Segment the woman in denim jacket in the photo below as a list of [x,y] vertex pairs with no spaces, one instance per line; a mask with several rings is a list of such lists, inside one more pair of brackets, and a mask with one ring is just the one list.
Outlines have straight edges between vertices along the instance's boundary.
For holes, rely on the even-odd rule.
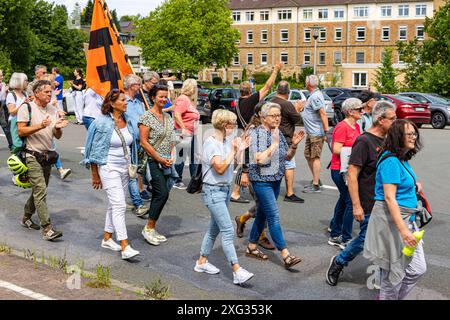
[[[127,187],[130,179],[128,169],[131,163],[137,164],[136,142],[136,135],[130,122],[125,119],[126,99],[124,92],[118,89],[113,89],[106,96],[101,109],[102,115],[95,120],[89,127],[85,147],[85,157],[82,163],[92,170],[92,184],[94,189],[105,188],[109,202],[106,217],[105,229],[101,247],[117,251],[121,251],[122,259],[130,259],[140,253],[129,246],[125,221],[126,204],[125,199]],[[120,245],[113,241],[112,234],[115,232]]]

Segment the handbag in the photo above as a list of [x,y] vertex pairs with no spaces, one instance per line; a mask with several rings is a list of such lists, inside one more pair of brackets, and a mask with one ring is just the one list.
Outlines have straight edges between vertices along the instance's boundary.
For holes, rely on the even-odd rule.
[[[125,140],[119,128],[115,124],[115,130],[119,137],[120,138],[124,153],[124,157],[128,162],[130,158],[127,147],[126,146]],[[130,179],[135,179],[138,177],[137,168],[138,170],[137,165],[130,163],[128,165],[128,171]]]
[[192,176],[190,181],[186,189],[187,192],[191,194],[200,193],[202,189],[203,181],[203,180],[207,173],[211,170],[212,166],[204,173],[206,174],[202,174],[202,166],[200,163],[198,166],[197,164],[197,169],[196,173]]

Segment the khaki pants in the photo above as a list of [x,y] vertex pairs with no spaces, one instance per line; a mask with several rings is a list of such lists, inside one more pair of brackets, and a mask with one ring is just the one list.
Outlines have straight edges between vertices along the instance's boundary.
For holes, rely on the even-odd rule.
[[47,188],[49,181],[51,170],[51,165],[43,167],[39,164],[34,156],[27,155],[26,160],[26,164],[28,168],[28,173],[32,189],[32,193],[30,197],[25,205],[24,213],[24,217],[30,219],[35,212],[37,211],[40,221],[42,228],[48,227],[51,223],[50,218],[48,212],[46,201],[47,193]]

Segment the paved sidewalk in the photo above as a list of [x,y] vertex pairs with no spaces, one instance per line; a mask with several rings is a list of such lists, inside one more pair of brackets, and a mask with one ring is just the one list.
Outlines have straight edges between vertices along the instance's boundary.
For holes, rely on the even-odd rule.
[[112,284],[111,288],[105,289],[91,288],[85,285],[90,279],[82,279],[80,285],[81,289],[69,289],[67,285],[67,280],[71,275],[66,274],[61,271],[42,264],[36,264],[32,261],[12,255],[0,253],[0,300],[46,300],[50,299],[63,300],[135,300],[140,298],[136,293],[122,289],[116,288]]

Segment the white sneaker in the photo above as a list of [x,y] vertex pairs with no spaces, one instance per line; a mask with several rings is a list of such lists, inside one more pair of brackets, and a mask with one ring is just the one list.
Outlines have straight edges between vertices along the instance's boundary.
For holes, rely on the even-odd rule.
[[238,284],[240,285],[244,283],[250,279],[254,276],[254,274],[249,272],[245,269],[241,267],[235,272],[233,272],[233,282],[234,284]]
[[196,264],[194,268],[194,271],[201,273],[216,274],[220,272],[220,270],[216,267],[207,261],[203,264],[198,264],[198,261],[196,261]]
[[173,187],[178,189],[183,190],[187,189],[186,185],[182,182],[178,182],[180,183],[175,183]]
[[118,244],[111,238],[106,241],[103,239],[101,243],[101,247],[104,248],[109,249],[115,251],[121,251],[122,249],[122,247]]
[[153,245],[157,246],[161,243],[160,242],[156,236],[156,232],[155,229],[149,229],[146,227],[143,228],[142,234],[146,241]]
[[12,179],[13,184],[17,186],[16,179],[16,175],[14,175],[13,174]]
[[122,258],[122,259],[126,260],[135,257],[135,256],[140,254],[140,252],[136,250],[135,250],[129,245],[127,245],[125,249],[126,250],[123,250],[121,254]]
[[157,238],[159,242],[166,242],[167,240],[167,238],[163,235],[159,234],[156,230],[155,228],[156,239]]
[[149,205],[143,204],[141,205],[135,209],[135,212],[138,217],[141,217],[147,214],[149,210]]
[[62,169],[60,173],[60,177],[62,181],[63,180],[68,177],[71,173],[71,169]]

